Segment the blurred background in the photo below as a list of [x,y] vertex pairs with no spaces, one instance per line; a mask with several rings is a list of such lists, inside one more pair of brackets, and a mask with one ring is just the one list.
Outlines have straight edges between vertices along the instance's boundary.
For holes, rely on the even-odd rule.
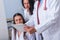
[[7,22],[11,22],[14,14],[16,13],[20,13],[23,14],[23,8],[21,2],[21,0],[4,0],[4,4],[6,17]]
[[[23,8],[21,2],[21,0],[0,0],[0,40],[9,40],[8,37],[8,28],[6,23],[11,24],[12,22],[13,15],[18,12],[18,13],[22,13],[23,15]],[[8,26],[9,26],[9,25],[8,24]],[[9,29],[9,31],[10,31],[10,30]]]

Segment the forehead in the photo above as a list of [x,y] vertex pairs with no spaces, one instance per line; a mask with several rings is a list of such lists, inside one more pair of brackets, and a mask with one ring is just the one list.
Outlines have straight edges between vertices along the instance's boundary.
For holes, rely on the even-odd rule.
[[21,19],[23,17],[19,16],[15,16],[15,19]]
[[30,1],[28,0],[23,0],[24,3],[28,3]]

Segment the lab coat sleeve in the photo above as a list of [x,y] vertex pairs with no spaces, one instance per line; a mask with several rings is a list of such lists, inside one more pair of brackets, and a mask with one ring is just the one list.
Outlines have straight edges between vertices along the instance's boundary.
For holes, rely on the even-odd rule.
[[34,26],[34,18],[33,20],[34,16],[34,13],[29,20],[29,21],[24,24],[31,26]]
[[49,4],[46,4],[50,7],[47,8],[47,12],[49,15],[48,16],[49,18],[42,24],[41,25],[37,25],[35,28],[39,34],[40,33],[41,33],[50,27],[52,26],[50,25],[55,25],[57,22],[59,16],[59,12],[60,8],[59,9],[60,6],[58,1],[56,0],[51,0],[53,1],[49,0],[47,3]]
[[24,24],[31,26],[35,26],[34,21],[35,16],[34,18],[35,14],[34,12],[37,11],[36,8],[38,6],[36,6],[38,2],[37,0],[34,5],[33,15],[30,17],[29,21]]
[[35,16],[34,18],[35,14],[34,12],[36,11],[36,7],[38,6],[36,6],[38,2],[37,0],[34,5],[33,15],[30,17],[29,21],[24,24],[31,26],[32,26],[36,25],[34,24],[34,20]]

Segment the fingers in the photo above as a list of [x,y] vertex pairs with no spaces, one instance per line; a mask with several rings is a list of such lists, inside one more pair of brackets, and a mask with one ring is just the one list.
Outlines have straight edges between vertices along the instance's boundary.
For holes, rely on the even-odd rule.
[[29,32],[31,34],[35,32],[33,27],[25,27],[26,32]]
[[35,28],[33,27],[32,26],[29,30],[30,35],[31,34],[36,32]]
[[28,28],[26,27],[24,27],[24,29],[27,33]]
[[26,25],[25,25],[24,29],[25,31],[30,33],[31,34],[35,32],[36,32],[36,31],[34,27],[30,27]]
[[24,29],[27,33],[29,31],[29,27],[25,26]]

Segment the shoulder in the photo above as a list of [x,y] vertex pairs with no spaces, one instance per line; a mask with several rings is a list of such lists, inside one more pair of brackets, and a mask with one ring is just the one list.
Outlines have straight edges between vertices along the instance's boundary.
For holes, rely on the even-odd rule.
[[58,0],[47,0],[47,3],[51,5],[52,4],[58,3]]
[[38,3],[38,2],[37,0],[34,4],[34,7],[36,7]]

